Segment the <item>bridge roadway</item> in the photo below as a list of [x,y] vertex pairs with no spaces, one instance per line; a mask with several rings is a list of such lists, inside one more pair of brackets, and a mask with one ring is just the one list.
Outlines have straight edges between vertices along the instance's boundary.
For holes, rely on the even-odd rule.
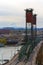
[[30,56],[28,61],[27,62],[26,64],[24,61],[19,62],[18,60],[18,56],[19,54],[16,55],[6,64],[3,65],[36,65],[35,61],[36,63],[36,58],[40,48],[43,43],[43,41],[40,41],[40,42],[34,49],[31,55]]
[[43,43],[43,41],[40,41],[40,42],[34,49],[31,55],[30,56],[29,61],[28,59],[29,63],[28,61],[26,65],[36,65],[36,58],[40,48],[41,48],[41,47]]

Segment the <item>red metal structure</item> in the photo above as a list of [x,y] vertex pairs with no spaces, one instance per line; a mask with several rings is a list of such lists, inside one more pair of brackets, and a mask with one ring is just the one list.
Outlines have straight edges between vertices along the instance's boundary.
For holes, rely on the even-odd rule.
[[[27,28],[28,30],[27,25],[27,24],[31,23],[31,40],[33,40],[34,33],[33,29],[34,29],[33,25],[35,25],[35,29],[36,29],[36,14],[33,14],[33,9],[28,9],[24,10],[26,11],[26,40],[28,38],[27,33]],[[36,32],[37,31],[35,31],[35,32]],[[36,36],[36,33],[35,34]]]
[[27,8],[26,10],[26,22],[28,23],[32,23],[32,18],[33,12],[32,14],[33,9],[28,10]]

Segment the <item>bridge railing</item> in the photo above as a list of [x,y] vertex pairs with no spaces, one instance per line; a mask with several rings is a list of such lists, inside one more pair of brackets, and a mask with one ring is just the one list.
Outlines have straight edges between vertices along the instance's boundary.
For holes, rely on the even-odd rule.
[[[25,43],[25,45],[23,45],[19,53],[19,60],[22,60],[25,57],[28,59],[34,48],[35,48],[35,46],[40,42],[41,39],[38,37],[35,40],[32,41],[31,40],[28,40],[28,42],[27,43]],[[26,53],[27,50],[28,49],[28,52]],[[30,48],[28,49],[28,47]],[[30,46],[30,47],[29,46]]]

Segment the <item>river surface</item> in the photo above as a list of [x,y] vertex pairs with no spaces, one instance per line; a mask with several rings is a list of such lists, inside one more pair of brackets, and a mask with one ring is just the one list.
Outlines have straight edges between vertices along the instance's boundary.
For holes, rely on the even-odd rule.
[[0,50],[0,64],[6,63],[2,60],[8,59],[6,60],[11,60],[12,59],[14,55],[18,53],[18,50],[20,50],[21,46],[18,46],[14,47],[1,47]]

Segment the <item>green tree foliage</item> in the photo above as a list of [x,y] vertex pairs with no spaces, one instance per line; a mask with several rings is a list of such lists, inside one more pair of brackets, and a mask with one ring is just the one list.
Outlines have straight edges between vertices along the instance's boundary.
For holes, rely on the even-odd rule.
[[6,44],[7,43],[6,38],[0,38],[0,43]]

